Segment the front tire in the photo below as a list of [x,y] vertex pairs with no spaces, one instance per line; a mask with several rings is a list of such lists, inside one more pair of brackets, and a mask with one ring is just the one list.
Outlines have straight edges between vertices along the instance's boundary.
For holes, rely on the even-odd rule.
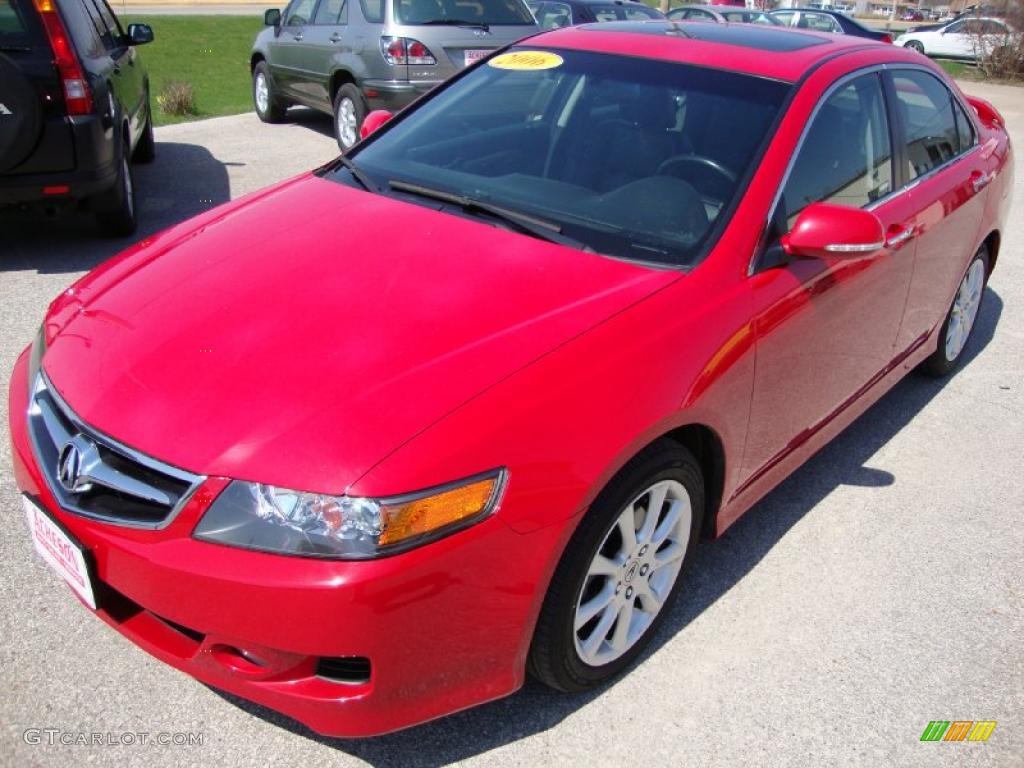
[[279,98],[276,93],[267,63],[263,61],[259,61],[253,71],[253,81],[252,85],[254,106],[257,115],[262,122],[269,123],[278,123],[284,120],[286,111],[286,106]]
[[961,281],[956,295],[939,332],[937,350],[922,363],[922,370],[931,376],[944,377],[956,368],[970,339],[980,309],[989,272],[989,255],[986,247],[982,246],[971,261]]
[[912,40],[906,43],[904,47],[908,49],[913,50],[923,55],[925,54],[925,50],[923,45],[920,41]]
[[596,499],[571,539],[553,577],[540,614],[528,658],[528,670],[537,679],[556,690],[571,692],[586,690],[618,674],[638,657],[664,620],[678,594],[697,542],[704,511],[704,485],[700,466],[689,451],[672,440],[664,439],[655,442],[628,463]]
[[360,130],[367,113],[366,107],[359,89],[354,84],[344,84],[339,88],[334,101],[334,116],[335,134],[340,148],[343,152],[353,146],[360,138]]

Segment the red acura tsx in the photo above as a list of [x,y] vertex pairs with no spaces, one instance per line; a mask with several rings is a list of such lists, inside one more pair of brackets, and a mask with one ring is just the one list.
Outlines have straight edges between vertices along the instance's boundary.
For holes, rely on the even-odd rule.
[[34,546],[97,615],[152,654],[207,683],[290,715],[325,735],[364,736],[401,728],[514,692],[528,673],[558,690],[578,691],[602,682],[634,662],[684,588],[697,540],[716,536],[915,367],[942,376],[961,360],[999,252],[1012,186],[1012,155],[1001,117],[991,104],[965,96],[936,66],[910,51],[863,40],[772,28],[658,22],[593,25],[541,34],[471,66],[396,116],[372,115],[366,140],[327,166],[210,211],[138,244],[81,279],[52,303],[36,339],[15,365],[9,409],[14,465]]

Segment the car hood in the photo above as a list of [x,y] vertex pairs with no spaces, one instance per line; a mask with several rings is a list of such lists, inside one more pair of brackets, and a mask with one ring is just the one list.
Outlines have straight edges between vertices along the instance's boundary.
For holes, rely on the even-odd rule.
[[679,277],[679,272],[644,267],[551,244],[475,221],[307,175],[169,230],[87,276],[54,303],[47,323],[49,343],[43,366],[54,387],[86,423],[136,449],[186,470],[327,493],[340,493],[393,450],[461,404],[555,348]]

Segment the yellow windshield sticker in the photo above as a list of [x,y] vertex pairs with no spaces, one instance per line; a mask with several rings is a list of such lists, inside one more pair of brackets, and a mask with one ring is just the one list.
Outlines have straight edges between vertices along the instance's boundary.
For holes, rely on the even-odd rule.
[[516,51],[499,55],[488,62],[490,66],[501,69],[512,70],[544,70],[559,67],[563,62],[562,57],[554,53],[542,51]]

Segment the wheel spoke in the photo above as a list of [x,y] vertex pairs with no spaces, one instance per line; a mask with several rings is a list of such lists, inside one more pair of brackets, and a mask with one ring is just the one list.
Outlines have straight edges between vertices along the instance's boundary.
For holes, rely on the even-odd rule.
[[599,621],[590,635],[583,643],[583,650],[586,655],[592,658],[607,637],[608,633],[618,614],[618,607],[614,605],[607,605],[604,610]]
[[622,564],[599,553],[598,553],[592,562],[588,572],[592,576],[613,576],[618,574]]
[[630,646],[630,630],[632,623],[634,608],[633,600],[629,600],[620,607],[618,614],[618,621],[610,642],[613,649],[620,653],[625,651]]
[[611,580],[608,580],[603,588],[600,592],[577,609],[574,627],[575,631],[578,631],[602,611],[611,602],[615,595],[615,587]]
[[643,611],[653,616],[659,612],[664,600],[657,594],[653,585],[648,582],[643,582],[642,586],[638,587],[639,593],[638,597]]
[[617,524],[622,540],[622,553],[627,556],[635,550],[637,545],[635,522],[635,505],[630,505],[618,519]]
[[676,542],[671,542],[668,546],[656,553],[652,567],[652,571],[657,571],[665,566],[680,560],[685,554],[685,550],[683,546]]
[[668,490],[668,483],[660,483],[652,488],[649,492],[646,512],[643,524],[637,536],[639,543],[644,544],[650,541],[665,501]]
[[672,533],[679,521],[684,507],[684,502],[675,498],[671,503],[669,508],[664,518],[654,533],[651,538],[651,545],[657,546],[664,542]]

